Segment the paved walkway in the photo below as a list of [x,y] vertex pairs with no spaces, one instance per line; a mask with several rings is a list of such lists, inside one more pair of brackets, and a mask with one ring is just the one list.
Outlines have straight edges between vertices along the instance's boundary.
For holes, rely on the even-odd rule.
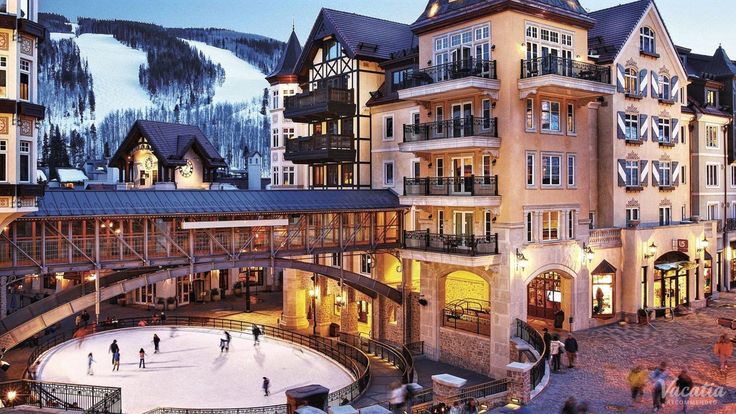
[[[690,315],[677,318],[673,321],[653,321],[653,327],[633,325],[620,326],[616,325],[588,330],[575,334],[580,347],[576,368],[563,370],[552,375],[549,386],[527,406],[535,413],[558,413],[566,399],[573,394],[578,401],[587,401],[592,413],[624,412],[629,413],[652,413],[651,390],[647,386],[643,402],[631,405],[627,376],[630,369],[636,365],[652,370],[662,361],[667,361],[670,377],[674,379],[682,369],[687,369],[696,385],[713,384],[724,388],[726,395],[719,398],[708,397],[692,398],[688,413],[736,413],[736,367],[731,367],[727,375],[720,374],[717,369],[717,359],[712,352],[713,344],[723,332],[733,336],[736,332],[720,327],[715,323],[718,316],[736,318],[736,295],[722,295],[722,300],[717,301],[714,305]],[[662,413],[673,413],[681,411],[674,398],[669,398]],[[736,358],[732,358],[732,364],[736,365]]]

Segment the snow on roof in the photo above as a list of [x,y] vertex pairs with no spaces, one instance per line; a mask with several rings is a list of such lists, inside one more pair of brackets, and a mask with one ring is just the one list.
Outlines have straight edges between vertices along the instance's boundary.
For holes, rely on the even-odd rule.
[[87,177],[84,172],[78,169],[70,168],[57,168],[57,172],[60,182],[82,182],[90,180]]
[[37,181],[48,181],[48,179],[44,171],[39,169],[38,171],[37,169]]

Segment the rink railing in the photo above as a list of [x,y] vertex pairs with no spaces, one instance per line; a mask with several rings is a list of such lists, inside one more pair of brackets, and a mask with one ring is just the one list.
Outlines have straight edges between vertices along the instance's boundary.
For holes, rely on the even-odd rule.
[[41,408],[50,408],[60,410],[67,410],[82,411],[86,413],[109,413],[113,414],[122,413],[121,394],[121,388],[77,384],[42,382],[27,380],[18,380],[0,383],[0,398],[4,407],[9,407],[25,405],[30,405]]
[[401,373],[402,379],[402,383],[411,383],[414,379],[414,372],[413,359],[409,351],[404,349],[398,349],[388,344],[368,338],[341,332],[339,337],[341,342],[347,343],[357,348],[366,353],[370,353],[396,367]]
[[[368,387],[370,380],[370,358],[355,346],[326,338],[305,335],[277,327],[258,324],[264,336],[278,339],[311,349],[332,359],[348,369],[356,380],[350,384],[329,394],[328,399],[329,405],[338,405],[346,400],[352,401],[358,398]],[[255,323],[230,319],[187,316],[167,316],[165,322],[158,321],[155,325],[199,327],[219,329],[250,334]],[[287,412],[286,404],[263,407],[217,409],[158,408],[149,412],[150,414],[177,413],[204,414],[224,413],[231,414],[279,414]],[[138,318],[115,319],[110,323],[103,323],[98,326],[92,325],[86,328],[92,333],[141,326],[142,321],[147,325],[153,325],[151,318]],[[27,363],[29,368],[46,351],[74,337],[73,330],[59,333],[40,344],[31,353]],[[28,372],[35,372],[32,368]]]

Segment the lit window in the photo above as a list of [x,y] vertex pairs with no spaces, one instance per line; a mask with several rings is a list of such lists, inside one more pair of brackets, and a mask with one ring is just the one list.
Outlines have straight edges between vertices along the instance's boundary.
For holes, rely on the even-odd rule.
[[711,148],[718,149],[718,126],[712,126],[708,125],[706,128],[706,147]]
[[711,106],[717,106],[717,92],[714,90],[710,89],[706,89],[706,105]]
[[0,97],[7,97],[7,57],[3,56],[0,56]]
[[635,69],[631,68],[626,68],[624,76],[625,85],[624,83],[625,93],[628,95],[638,96],[638,73]]
[[20,61],[20,99],[26,101],[30,100],[31,93],[30,89],[31,67],[31,62],[22,58]]
[[594,316],[598,316],[613,315],[613,300],[614,278],[614,274],[592,274],[592,288],[591,290],[593,294],[592,301],[593,307],[592,311]]
[[542,240],[545,241],[555,240],[559,240],[559,219],[560,211],[548,211],[542,213]]
[[576,132],[575,119],[574,104],[568,102],[567,107],[567,130],[568,134],[573,134]]
[[361,254],[360,257],[360,272],[364,274],[370,274],[371,272],[371,259],[372,261],[370,254]]
[[526,101],[526,121],[525,128],[528,130],[535,130],[534,107],[534,100],[529,97]]
[[655,33],[651,28],[647,27],[642,27],[640,30],[640,51],[647,53],[654,54],[656,50],[655,37]]

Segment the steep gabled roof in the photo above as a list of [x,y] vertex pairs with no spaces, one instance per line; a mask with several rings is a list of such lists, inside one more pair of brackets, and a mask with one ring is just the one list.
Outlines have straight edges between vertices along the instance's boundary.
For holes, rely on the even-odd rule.
[[187,164],[183,157],[190,148],[194,148],[200,154],[204,163],[211,167],[226,167],[227,165],[217,150],[197,126],[146,120],[137,120],[120,146],[110,160],[110,165],[116,165],[127,156],[132,147],[136,145],[139,134],[144,137],[160,161],[167,166],[178,166]]
[[650,0],[640,0],[635,2],[620,5],[596,11],[590,13],[589,16],[595,19],[595,25],[588,32],[588,47],[599,55],[598,63],[609,63],[613,61],[629,38],[637,27],[638,23],[644,15],[652,1]]
[[299,59],[299,57],[302,51],[302,47],[294,30],[293,30],[287,42],[287,45],[279,63],[273,72],[266,77],[267,81],[271,82],[280,77],[289,76],[295,74],[294,70]]
[[400,23],[363,15],[330,9],[323,8],[318,16],[307,40],[303,52],[295,69],[297,73],[302,72],[304,65],[312,59],[321,40],[326,36],[334,35],[344,50],[348,57],[380,62],[390,58],[393,52],[411,48],[418,42],[407,24]]
[[552,14],[572,20],[577,24],[585,26],[592,26],[593,20],[589,18],[587,12],[580,4],[578,0],[428,0],[425,10],[411,26],[414,31],[423,31],[440,24],[448,24],[460,20],[468,20],[472,16],[488,12],[510,8],[540,12],[547,15]]

